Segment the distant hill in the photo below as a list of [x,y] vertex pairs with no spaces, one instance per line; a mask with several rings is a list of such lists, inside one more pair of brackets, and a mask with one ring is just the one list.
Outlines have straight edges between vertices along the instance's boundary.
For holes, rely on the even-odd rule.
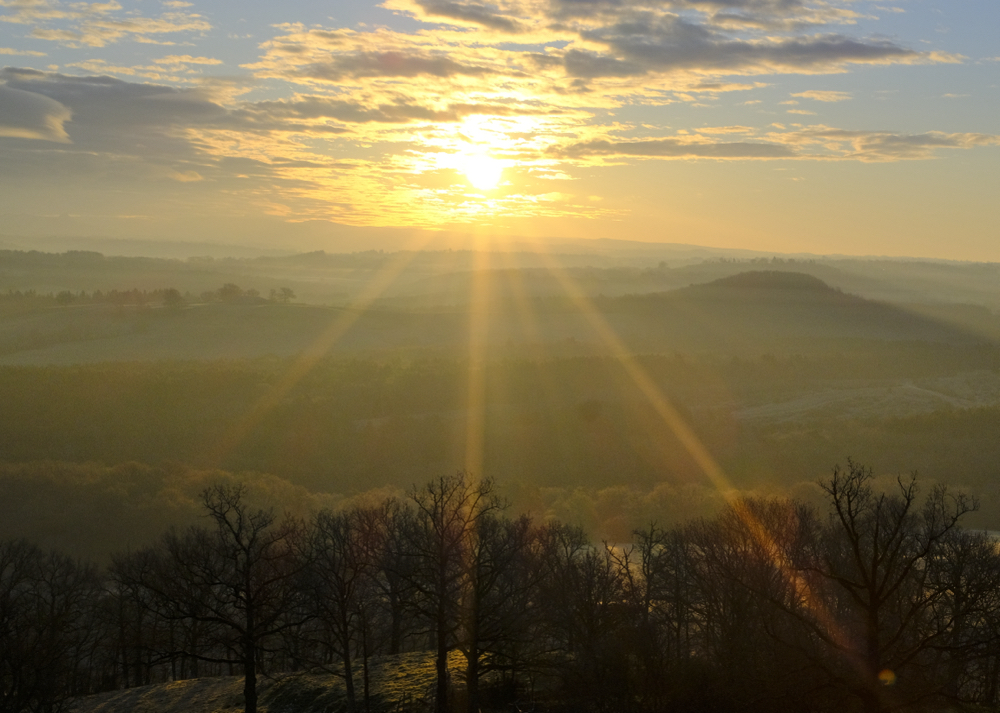
[[726,277],[692,288],[696,290],[746,289],[767,291],[782,290],[796,290],[800,293],[811,292],[828,294],[832,292],[840,294],[841,290],[834,290],[822,280],[812,275],[798,272],[768,270],[766,271],[749,271]]
[[783,350],[787,348],[811,351],[810,342],[817,340],[870,340],[900,342],[974,343],[988,341],[989,336],[916,311],[846,293],[809,274],[783,271],[748,271],[709,282],[666,292],[624,296],[600,300],[601,309],[612,315],[630,316],[637,330],[642,323],[649,329],[645,341],[674,342],[678,348],[702,350],[736,350],[740,348]]

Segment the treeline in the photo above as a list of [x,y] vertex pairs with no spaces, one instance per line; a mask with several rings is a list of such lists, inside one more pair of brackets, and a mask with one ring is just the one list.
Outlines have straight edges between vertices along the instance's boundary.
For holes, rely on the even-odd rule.
[[[1000,680],[1000,554],[993,539],[960,526],[977,502],[939,487],[920,497],[915,479],[901,479],[889,492],[875,489],[871,471],[851,462],[820,484],[827,497],[826,513],[790,499],[748,499],[732,502],[719,516],[665,528],[650,524],[625,545],[594,544],[578,526],[509,516],[492,483],[459,472],[411,489],[408,497],[320,512],[306,522],[252,505],[251,492],[239,484],[212,485],[201,494],[209,525],[169,531],[151,546],[118,554],[105,572],[18,541],[0,545],[0,679],[4,711],[40,710],[72,695],[206,675],[243,674],[247,712],[256,711],[256,678],[284,671],[323,669],[343,677],[349,710],[369,709],[373,696],[367,682],[372,656],[427,650],[434,655],[438,683],[429,698],[436,712],[501,710],[518,698],[545,710],[660,711],[857,711],[920,710],[946,704],[997,705]],[[463,675],[449,677],[449,655],[459,651]]]
[[9,290],[5,293],[0,293],[0,302],[8,304],[32,304],[44,306],[78,304],[102,304],[142,306],[157,304],[170,305],[183,304],[191,295],[183,295],[175,288],[144,290],[135,288],[127,290],[112,289],[107,291],[97,290],[90,293],[85,291],[75,292],[68,290],[56,292],[41,293],[35,290]]
[[[48,305],[93,304],[108,304],[118,306],[132,306],[141,307],[153,305],[161,305],[167,307],[178,307],[197,300],[190,292],[182,293],[175,288],[166,288],[147,290],[133,289],[126,290],[96,290],[92,292],[63,290],[58,292],[40,293],[35,290],[9,290],[5,293],[0,293],[0,302],[18,304],[28,303]],[[218,289],[203,292],[199,297],[204,302],[220,301],[225,302],[268,302],[288,303],[296,298],[294,291],[286,287],[271,290],[265,301],[259,290],[252,288],[244,289],[233,283],[227,283]]]

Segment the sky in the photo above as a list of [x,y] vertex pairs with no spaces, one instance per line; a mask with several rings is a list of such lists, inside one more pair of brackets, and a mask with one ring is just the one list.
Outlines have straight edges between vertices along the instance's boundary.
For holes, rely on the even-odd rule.
[[0,0],[0,235],[56,232],[239,242],[264,225],[272,248],[296,247],[296,226],[310,225],[322,248],[337,251],[337,228],[419,228],[495,236],[626,239],[772,251],[1000,261],[1000,4],[993,0],[419,0],[354,1],[110,0],[106,2]]

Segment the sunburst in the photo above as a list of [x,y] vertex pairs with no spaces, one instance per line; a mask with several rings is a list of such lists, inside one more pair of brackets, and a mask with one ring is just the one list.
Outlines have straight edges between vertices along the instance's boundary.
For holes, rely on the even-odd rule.
[[481,191],[487,191],[497,189],[503,174],[504,165],[502,161],[494,158],[485,153],[477,153],[464,156],[461,161],[461,169],[472,186]]

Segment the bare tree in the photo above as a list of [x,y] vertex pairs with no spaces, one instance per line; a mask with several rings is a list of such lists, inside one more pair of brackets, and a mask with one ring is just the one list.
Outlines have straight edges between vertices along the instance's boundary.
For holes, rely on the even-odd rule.
[[534,533],[530,519],[523,517],[513,521],[495,512],[485,512],[473,525],[469,549],[467,577],[462,599],[459,646],[466,658],[467,706],[469,713],[475,713],[480,708],[480,678],[492,671],[514,671],[516,651],[523,648],[531,634],[529,624],[536,604],[534,596],[540,571],[531,563],[531,549]]
[[388,499],[374,511],[375,520],[373,524],[381,546],[376,553],[375,583],[378,590],[378,596],[375,601],[376,611],[367,610],[367,620],[381,619],[381,648],[391,656],[402,652],[415,630],[412,614],[416,609],[413,602],[417,594],[415,575],[418,563],[408,548],[417,527],[413,511],[397,499]]
[[544,579],[540,587],[550,651],[559,657],[566,687],[575,696],[604,703],[623,692],[629,685],[623,668],[625,661],[622,633],[627,616],[625,608],[625,583],[613,549],[606,545],[593,546],[580,528],[557,523],[544,526],[539,534]]
[[282,632],[298,625],[309,616],[302,605],[303,590],[297,584],[305,565],[303,526],[292,520],[277,521],[273,511],[250,508],[246,486],[214,485],[202,493],[203,503],[215,526],[211,529],[193,528],[181,534],[167,533],[156,550],[159,563],[142,572],[142,585],[152,592],[157,613],[166,619],[207,625],[202,647],[190,651],[181,640],[179,653],[205,661],[241,665],[244,675],[245,713],[257,713],[257,680],[259,664]]
[[[316,517],[313,529],[312,561],[310,583],[311,602],[326,639],[340,661],[341,673],[345,681],[348,711],[353,712],[356,706],[354,674],[354,653],[359,647],[362,651],[367,679],[367,615],[376,586],[374,579],[378,555],[382,548],[382,532],[379,526],[378,511],[370,509],[355,509],[344,512],[321,511]],[[369,692],[365,686],[365,700],[367,705]]]
[[414,560],[412,584],[417,593],[414,603],[421,618],[427,622],[435,650],[436,687],[435,692],[435,712],[442,713],[447,710],[449,692],[447,664],[449,651],[456,645],[459,622],[459,608],[468,587],[469,568],[476,529],[483,519],[501,508],[491,479],[477,480],[467,473],[460,472],[452,476],[442,476],[411,492],[409,497],[415,506],[414,526],[410,535],[409,549]]
[[694,598],[696,622],[693,646],[696,656],[710,667],[724,696],[740,706],[789,709],[803,706],[806,699],[820,695],[825,682],[823,665],[830,653],[817,644],[812,630],[802,622],[810,622],[815,601],[798,567],[816,539],[818,522],[814,509],[786,499],[748,498],[732,502],[714,520],[690,522],[683,530],[690,552],[691,572],[697,592]]
[[100,581],[95,568],[55,552],[47,553],[24,541],[0,542],[0,710],[4,713],[57,710],[71,695],[89,692],[88,681],[91,661],[85,659],[93,643],[91,639],[99,633],[94,620],[100,589]]
[[[947,579],[936,574],[962,517],[977,508],[977,501],[961,493],[952,495],[941,485],[932,489],[920,507],[916,477],[898,479],[894,494],[875,491],[872,470],[849,460],[847,471],[836,467],[830,479],[821,484],[829,499],[833,515],[823,533],[813,571],[832,585],[824,610],[837,617],[828,625],[814,618],[815,632],[829,645],[841,652],[849,663],[843,673],[850,682],[849,689],[860,700],[866,713],[881,713],[892,706],[931,693],[928,676],[921,672],[934,651],[948,636],[948,626],[935,626],[937,610],[950,594]],[[888,685],[899,681],[906,685]]]

